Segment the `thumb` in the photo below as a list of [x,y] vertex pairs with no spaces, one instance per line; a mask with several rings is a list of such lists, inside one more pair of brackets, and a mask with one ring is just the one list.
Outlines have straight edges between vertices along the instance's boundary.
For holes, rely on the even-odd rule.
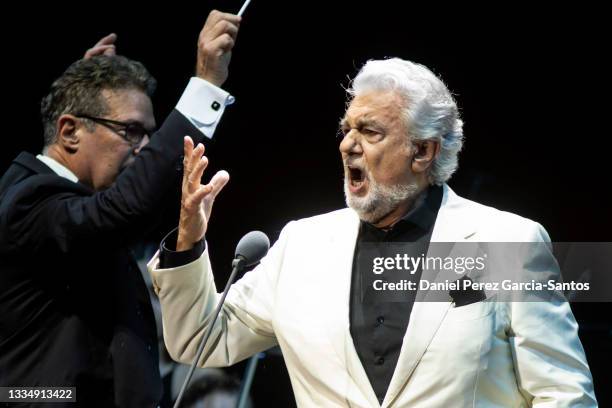
[[214,175],[209,183],[212,187],[212,190],[209,197],[213,200],[216,196],[223,188],[228,182],[230,177],[228,172],[224,170],[220,170]]
[[205,196],[203,203],[206,219],[210,219],[211,210],[215,199],[217,195],[223,188],[229,180],[229,174],[225,170],[221,170],[216,173],[211,180],[207,186],[211,186],[211,190],[209,194]]

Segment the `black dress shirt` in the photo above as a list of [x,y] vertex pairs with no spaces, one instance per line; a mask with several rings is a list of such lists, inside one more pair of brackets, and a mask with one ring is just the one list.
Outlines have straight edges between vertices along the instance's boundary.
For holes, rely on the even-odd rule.
[[[375,277],[372,271],[371,263],[364,262],[362,255],[373,246],[381,257],[395,257],[400,247],[402,253],[412,257],[417,257],[427,253],[433,229],[442,200],[442,187],[432,185],[425,193],[425,198],[389,230],[382,230],[362,221],[355,249],[352,273],[350,303],[350,330],[356,350],[367,375],[380,403],[383,401],[398,361],[404,335],[408,325],[416,291],[401,291],[401,302],[396,299],[392,302],[384,299],[385,293],[372,295],[372,290],[367,287]],[[410,278],[418,283],[421,271],[417,270]],[[384,273],[376,279],[385,280]]]

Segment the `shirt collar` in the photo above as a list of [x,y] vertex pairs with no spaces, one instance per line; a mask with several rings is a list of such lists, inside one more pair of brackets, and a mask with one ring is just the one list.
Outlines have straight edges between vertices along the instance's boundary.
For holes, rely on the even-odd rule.
[[425,195],[416,206],[412,209],[403,217],[402,217],[398,223],[408,222],[417,226],[424,230],[429,230],[434,225],[441,203],[443,192],[441,186],[431,185],[422,193]]
[[77,183],[78,179],[76,175],[66,167],[50,157],[39,154],[35,157],[46,165],[58,175],[71,181]]

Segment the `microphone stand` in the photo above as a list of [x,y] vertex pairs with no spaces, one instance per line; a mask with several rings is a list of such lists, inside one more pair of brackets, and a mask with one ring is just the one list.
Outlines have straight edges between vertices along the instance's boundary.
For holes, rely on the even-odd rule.
[[239,394],[239,398],[237,408],[246,408],[249,394],[255,374],[256,368],[259,360],[265,358],[265,353],[261,352],[254,355],[250,358],[248,362]]
[[205,335],[200,342],[195,358],[183,383],[181,389],[173,407],[174,408],[178,408],[183,397],[185,391],[204,350],[206,344],[211,334],[228,292],[237,274],[245,265],[245,258],[239,255],[232,261],[232,272],[228,280],[225,288],[219,301],[211,322]]

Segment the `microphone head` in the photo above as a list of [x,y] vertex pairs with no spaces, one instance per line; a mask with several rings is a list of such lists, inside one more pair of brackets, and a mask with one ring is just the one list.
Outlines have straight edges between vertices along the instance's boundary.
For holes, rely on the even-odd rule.
[[266,234],[260,231],[251,231],[242,237],[237,245],[235,253],[235,258],[239,258],[243,259],[244,265],[245,267],[251,266],[259,262],[267,253],[270,246],[270,242]]

